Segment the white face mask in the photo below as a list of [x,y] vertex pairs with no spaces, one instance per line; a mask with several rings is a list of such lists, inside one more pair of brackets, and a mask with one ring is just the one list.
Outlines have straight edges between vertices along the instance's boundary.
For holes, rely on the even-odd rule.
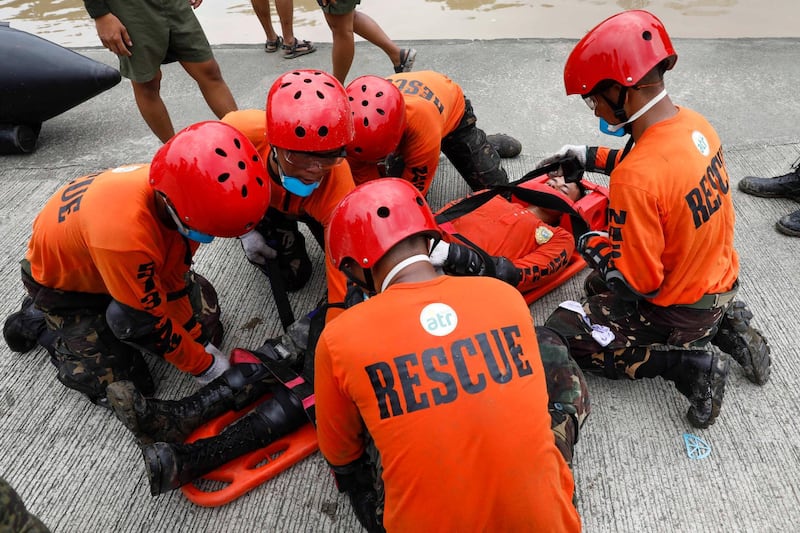
[[667,91],[664,89],[640,109],[626,121],[619,124],[612,125],[607,123],[604,119],[600,119],[600,131],[606,134],[620,137],[625,135],[624,127],[628,124],[632,123],[653,107],[657,103],[667,96]]

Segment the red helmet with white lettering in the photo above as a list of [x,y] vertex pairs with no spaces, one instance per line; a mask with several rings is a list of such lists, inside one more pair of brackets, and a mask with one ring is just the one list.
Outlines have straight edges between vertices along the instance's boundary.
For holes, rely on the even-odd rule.
[[192,125],[180,131],[157,151],[151,163],[149,174],[149,182],[153,189],[165,196],[168,204],[185,227],[210,236],[227,237],[238,237],[253,229],[265,214],[270,198],[270,190],[264,163],[252,143],[234,127],[218,121],[207,121]]
[[266,104],[266,127],[270,144],[288,150],[306,152],[327,152],[342,148],[352,141],[353,135],[352,115],[346,94],[340,82],[330,74],[319,70],[293,70],[282,75],[274,82],[268,93]]
[[345,196],[333,213],[328,229],[327,239],[333,264],[340,269],[348,260],[365,269],[372,268],[390,249],[401,241],[413,235],[424,234],[436,239],[440,238],[441,234],[430,208],[421,193],[408,181],[397,178],[383,178],[363,183]]
[[677,56],[666,30],[660,20],[651,13],[641,10],[629,10],[610,17],[588,32],[577,44],[567,60],[564,71],[564,80],[567,95],[575,94],[588,95],[602,80],[612,80],[626,87],[634,86],[650,71],[663,62],[665,70],[672,69],[677,61]]
[[405,127],[405,102],[398,88],[388,80],[377,76],[368,75],[356,78],[346,88],[352,111],[355,133],[354,139],[346,148],[348,158],[370,162],[379,161],[394,151],[400,143]]

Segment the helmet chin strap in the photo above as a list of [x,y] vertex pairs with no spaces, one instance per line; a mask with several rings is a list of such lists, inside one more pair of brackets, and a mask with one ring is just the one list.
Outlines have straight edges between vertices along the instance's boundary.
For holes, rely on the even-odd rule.
[[[608,125],[608,130],[613,133],[633,122],[649,110],[666,96],[667,92],[665,88],[657,95],[625,121],[614,125]],[[620,118],[617,114],[617,109],[614,114]],[[624,116],[624,110],[621,115]]]
[[418,254],[409,257],[399,262],[388,272],[383,281],[381,287],[381,292],[384,292],[398,273],[403,269],[412,264],[425,261],[431,263],[430,256],[423,254]]

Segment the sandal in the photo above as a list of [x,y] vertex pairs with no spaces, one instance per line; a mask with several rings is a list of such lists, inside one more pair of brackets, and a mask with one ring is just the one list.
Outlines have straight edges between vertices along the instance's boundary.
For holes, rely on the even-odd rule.
[[408,49],[401,49],[400,56],[400,64],[395,66],[394,67],[395,73],[410,72],[412,70],[415,60],[417,52],[415,49],[412,48]]
[[305,40],[300,40],[295,37],[295,41],[292,45],[282,44],[281,48],[284,52],[283,58],[287,59],[291,59],[312,53],[317,49],[312,42]]
[[264,47],[266,53],[273,53],[277,51],[282,45],[283,41],[281,36],[277,36],[274,41],[266,40]]

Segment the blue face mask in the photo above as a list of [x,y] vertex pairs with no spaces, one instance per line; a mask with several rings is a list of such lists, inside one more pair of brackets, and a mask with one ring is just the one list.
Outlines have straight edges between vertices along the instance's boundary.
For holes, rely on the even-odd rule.
[[319,181],[310,183],[307,184],[295,177],[285,175],[281,170],[281,182],[283,187],[292,194],[302,197],[308,197],[313,191],[319,187],[320,183]]
[[599,120],[599,129],[602,133],[613,136],[618,137],[622,137],[626,135],[624,124],[616,125],[618,128],[609,124],[605,119],[601,118]]

